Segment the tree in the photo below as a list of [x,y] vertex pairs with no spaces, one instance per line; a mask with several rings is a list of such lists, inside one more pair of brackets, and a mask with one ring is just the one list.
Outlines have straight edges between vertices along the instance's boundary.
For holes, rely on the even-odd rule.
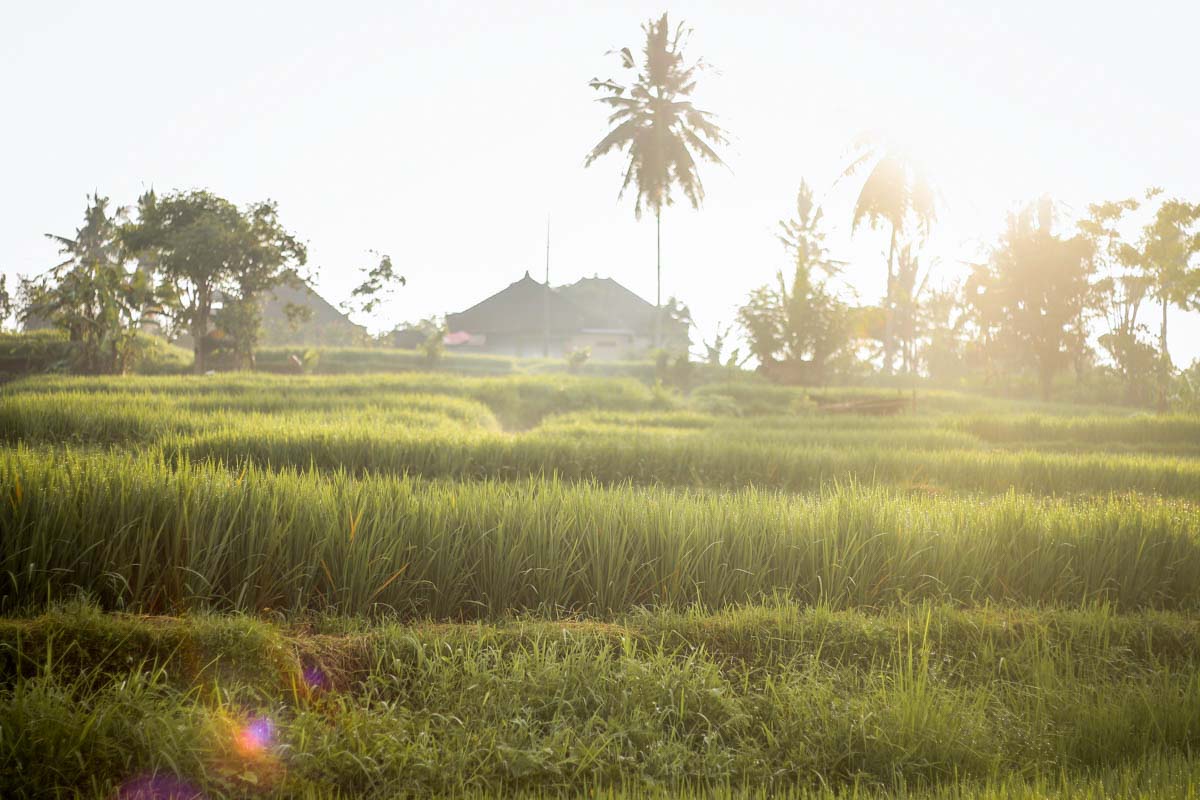
[[915,253],[911,244],[904,244],[897,257],[893,304],[894,323],[892,333],[900,342],[901,358],[904,371],[910,374],[916,371],[917,343],[923,332],[923,310],[921,300],[930,274],[929,269],[922,273],[919,254]]
[[676,356],[687,353],[690,343],[690,331],[695,324],[692,314],[688,305],[673,294],[656,312],[656,335],[659,339],[660,348],[665,348],[667,344],[663,341],[662,328],[664,323],[668,324],[668,328],[673,331],[681,331],[685,341],[681,353],[678,348],[672,348]]
[[1200,269],[1193,264],[1193,260],[1200,252],[1200,206],[1173,199],[1162,203],[1151,222],[1144,229],[1141,244],[1141,264],[1161,305],[1159,409],[1166,410],[1171,372],[1171,364],[1168,347],[1168,310],[1172,305],[1184,310],[1200,308]]
[[306,247],[280,225],[276,204],[269,201],[249,205],[244,212],[229,201],[206,191],[196,190],[171,194],[159,199],[152,190],[138,199],[139,221],[126,229],[125,240],[134,251],[147,254],[154,262],[161,277],[160,289],[168,310],[189,330],[193,339],[195,373],[205,372],[211,322],[218,302],[221,306],[221,323],[236,358],[243,367],[251,365],[261,319],[261,293],[284,282],[299,281],[296,269],[307,262]]
[[[230,286],[223,291],[222,307],[217,313],[215,319],[227,342],[226,348],[232,354],[235,366],[247,369],[252,368],[262,326],[262,310],[265,293],[280,285],[290,285],[299,289],[308,285],[297,270],[307,263],[307,248],[283,227],[278,218],[278,207],[272,200],[251,204],[243,213],[243,229],[241,233],[245,249],[242,257],[231,264]],[[293,308],[288,308],[289,319],[296,313]]]
[[1053,234],[1053,206],[1047,197],[1037,204],[1009,217],[1007,231],[994,248],[988,263],[974,265],[965,287],[965,299],[989,355],[1036,371],[1043,399],[1049,399],[1054,376],[1086,342],[1084,316],[1091,290],[1092,261],[1089,243],[1081,236],[1064,239]]
[[854,207],[852,230],[856,231],[864,219],[873,230],[885,224],[891,229],[887,262],[887,284],[883,306],[885,321],[883,371],[888,374],[893,369],[896,289],[895,260],[900,236],[912,228],[926,234],[937,215],[934,191],[924,175],[901,150],[870,135],[863,135],[855,143],[856,155],[843,173],[844,178],[872,164]]
[[351,292],[352,300],[349,307],[369,314],[399,286],[406,286],[406,278],[396,272],[390,255],[370,251],[379,258],[379,264],[368,270],[364,269],[365,275],[363,282]]
[[[1137,211],[1142,204],[1135,197],[1122,200],[1091,204],[1086,218],[1079,222],[1079,229],[1091,246],[1094,265],[1098,278],[1093,286],[1093,303],[1098,314],[1104,319],[1107,330],[1096,339],[1113,361],[1126,387],[1126,399],[1135,400],[1144,391],[1156,362],[1154,347],[1146,341],[1147,327],[1138,319],[1141,307],[1148,294],[1150,280],[1142,268],[1143,255],[1123,238],[1121,225],[1127,214]],[[1146,193],[1146,200],[1152,199],[1159,190],[1151,190]]]
[[[635,76],[630,84],[594,79],[589,84],[593,90],[607,93],[598,100],[613,109],[607,120],[611,130],[589,153],[584,163],[587,167],[612,150],[627,152],[627,163],[619,198],[631,185],[636,187],[635,218],[640,219],[644,208],[653,211],[656,223],[656,307],[661,309],[661,219],[663,207],[673,204],[673,189],[677,187],[696,210],[704,200],[704,188],[698,172],[697,158],[716,164],[724,164],[714,147],[728,143],[726,137],[709,112],[696,108],[690,98],[696,86],[696,74],[707,66],[703,61],[686,62],[683,50],[690,32],[682,23],[671,31],[666,12],[657,20],[650,20],[642,26],[645,37],[640,67],[628,47],[617,52],[622,69],[633,71]],[[661,313],[656,319],[655,347],[661,346]]]
[[928,291],[918,309],[920,324],[925,338],[920,356],[928,375],[934,382],[951,383],[963,377],[967,371],[967,351],[962,329],[966,318],[966,311],[961,303],[962,287],[954,283]]
[[89,197],[83,226],[77,229],[73,237],[47,234],[47,238],[58,243],[66,259],[38,278],[27,282],[23,288],[26,300],[23,315],[26,320],[41,317],[66,332],[72,344],[75,369],[85,372],[123,372],[130,368],[136,355],[137,331],[143,315],[152,305],[154,298],[152,281],[144,270],[130,267],[130,258],[120,236],[125,210],[120,208],[109,214],[109,199],[97,194]]
[[765,285],[753,290],[746,304],[739,309],[738,320],[747,335],[751,351],[765,372],[774,372],[780,364],[788,376],[806,382],[817,382],[823,379],[827,361],[846,345],[849,339],[849,314],[845,304],[828,289],[828,279],[837,273],[839,264],[829,259],[820,227],[822,212],[815,205],[810,187],[802,181],[797,197],[796,216],[790,220],[781,221],[779,239],[793,261],[790,284],[783,270],[777,272],[775,285]]
[[[737,318],[739,324],[746,334],[751,355],[759,362],[760,366],[773,363],[783,349],[784,330],[786,326],[785,303],[778,288],[770,285],[763,285],[753,290],[745,304],[739,308]],[[776,278],[782,280],[781,272]]]
[[7,286],[7,275],[0,273],[0,332],[2,332],[13,313],[15,306],[14,300]]
[[448,332],[444,319],[439,317],[432,317],[421,320],[416,327],[426,336],[420,346],[425,357],[426,366],[432,369],[440,363],[444,355],[445,349],[445,338]]
[[703,354],[699,356],[701,362],[713,367],[725,367],[731,369],[735,369],[741,366],[747,358],[742,356],[740,348],[734,348],[726,357],[725,350],[733,330],[732,325],[724,325],[717,328],[711,341],[703,340],[701,344],[704,350]]

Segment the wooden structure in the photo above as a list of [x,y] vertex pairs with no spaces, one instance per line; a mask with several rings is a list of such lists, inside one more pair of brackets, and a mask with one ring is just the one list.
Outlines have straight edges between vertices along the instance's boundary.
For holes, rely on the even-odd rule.
[[816,402],[820,411],[824,413],[839,414],[859,414],[877,416],[889,416],[896,415],[915,406],[915,399],[905,397],[879,397],[867,398],[845,401],[834,401],[828,398],[810,395],[811,399]]

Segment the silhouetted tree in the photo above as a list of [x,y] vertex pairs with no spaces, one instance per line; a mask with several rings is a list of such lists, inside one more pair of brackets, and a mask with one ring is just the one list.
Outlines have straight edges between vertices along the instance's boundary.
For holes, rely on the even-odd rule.
[[843,176],[850,176],[871,165],[854,207],[852,230],[857,230],[864,219],[872,229],[886,223],[890,230],[887,266],[887,285],[883,307],[885,320],[883,369],[886,374],[893,370],[896,287],[895,260],[900,237],[911,228],[926,234],[936,215],[935,195],[925,176],[901,150],[870,135],[863,135],[855,143],[856,155],[844,171]]
[[946,286],[928,289],[917,309],[920,327],[924,337],[920,358],[932,380],[942,383],[954,382],[968,373],[968,349],[963,333],[966,311],[963,306],[961,285],[951,284]]
[[[697,169],[697,159],[724,164],[714,147],[726,143],[725,135],[710,113],[696,108],[690,98],[696,86],[696,74],[705,67],[704,61],[686,62],[683,50],[690,32],[682,23],[672,31],[666,12],[657,20],[650,20],[642,26],[645,38],[640,65],[628,47],[617,52],[622,68],[635,73],[631,83],[594,79],[588,84],[595,90],[607,93],[598,100],[613,109],[607,120],[612,130],[587,154],[586,167],[612,150],[624,151],[628,156],[620,197],[631,186],[636,187],[635,217],[639,219],[644,208],[653,211],[656,222],[656,306],[661,309],[661,219],[663,207],[673,203],[672,189],[677,186],[694,208],[699,208],[704,198],[704,188]],[[661,345],[661,313],[656,320],[655,346]]]
[[766,285],[753,290],[746,304],[739,309],[738,319],[749,340],[751,350],[766,372],[772,372],[776,364],[783,363],[790,376],[813,383],[822,380],[827,361],[848,343],[850,329],[848,309],[828,288],[828,279],[838,271],[838,263],[829,259],[820,227],[822,212],[815,205],[810,187],[802,181],[797,197],[795,218],[781,222],[779,238],[793,262],[790,278],[782,271],[777,273],[775,286]]
[[1043,399],[1049,399],[1054,376],[1087,341],[1083,315],[1091,292],[1092,259],[1089,243],[1081,236],[1063,239],[1052,233],[1053,207],[1047,197],[1036,205],[1009,217],[1008,229],[992,252],[989,263],[974,265],[965,287],[965,298],[984,344],[994,357],[1031,368],[1037,374]]
[[1200,308],[1200,270],[1193,262],[1200,250],[1200,206],[1174,199],[1162,203],[1151,222],[1144,229],[1141,244],[1141,264],[1161,305],[1159,409],[1165,411],[1170,381],[1171,365],[1168,347],[1168,311],[1171,306],[1186,309]]
[[[1093,286],[1093,305],[1107,328],[1096,340],[1109,355],[1125,383],[1126,400],[1143,399],[1156,361],[1154,348],[1146,339],[1148,328],[1139,318],[1141,307],[1149,292],[1151,280],[1142,267],[1142,255],[1136,247],[1125,240],[1121,230],[1121,223],[1128,214],[1139,209],[1142,203],[1134,198],[1089,204],[1088,216],[1079,222],[1079,228],[1091,246],[1097,279]],[[1157,190],[1151,190],[1145,195],[1148,201],[1157,194]]]
[[896,272],[894,284],[893,313],[894,317],[893,334],[900,342],[902,363],[905,373],[917,372],[916,356],[917,341],[923,334],[922,298],[930,275],[929,269],[922,272],[920,258],[911,244],[905,244],[900,250],[896,263]]
[[15,309],[15,301],[7,286],[7,275],[0,274],[0,331],[3,331],[7,324]]
[[706,340],[702,341],[703,352],[699,357],[702,363],[715,367],[723,366],[732,369],[740,367],[747,358],[742,356],[740,348],[733,348],[726,357],[725,350],[733,330],[732,325],[724,325],[715,330],[712,341]]

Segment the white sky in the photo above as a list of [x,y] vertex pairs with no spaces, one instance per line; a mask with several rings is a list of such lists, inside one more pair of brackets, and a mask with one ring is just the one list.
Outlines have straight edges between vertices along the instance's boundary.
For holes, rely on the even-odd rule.
[[[598,272],[654,298],[653,220],[634,221],[631,202],[616,203],[622,164],[616,156],[584,171],[583,156],[605,131],[604,111],[586,85],[589,78],[617,75],[609,48],[640,45],[639,24],[662,8],[630,3],[309,3],[11,2],[0,8],[0,271],[37,273],[54,262],[54,247],[41,233],[74,231],[92,189],[126,205],[145,189],[208,188],[239,203],[271,197],[279,202],[284,223],[308,242],[320,289],[334,303],[345,299],[373,249],[390,253],[410,282],[371,323],[374,328],[466,307],[530,271],[542,274],[546,214],[553,219],[552,276],[556,285]],[[944,208],[931,245],[947,276],[993,238],[1012,204],[1049,192],[1075,210],[1161,184],[1169,194],[1200,201],[1200,135],[1196,51],[1200,2],[1121,3],[1040,1],[1004,3],[677,3],[669,11],[695,28],[690,50],[719,68],[703,77],[695,99],[733,133],[728,170],[710,167],[703,173],[709,200],[699,213],[677,206],[664,216],[664,290],[689,302],[705,337],[785,261],[773,234],[775,221],[790,214],[801,176],[823,193],[833,255],[853,262],[850,277],[868,301],[882,290],[882,237],[849,236],[850,205],[858,185],[843,183],[830,192],[854,135],[880,128],[911,142],[943,194]],[[1177,314],[1170,343],[1178,363],[1200,357],[1200,318]]]

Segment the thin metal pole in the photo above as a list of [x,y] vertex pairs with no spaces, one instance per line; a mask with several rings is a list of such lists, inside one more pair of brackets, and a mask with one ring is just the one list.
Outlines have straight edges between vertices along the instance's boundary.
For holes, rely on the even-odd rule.
[[546,238],[546,252],[545,277],[543,310],[544,324],[543,357],[549,358],[550,322],[549,306],[550,286],[550,214],[547,215]]
[[662,347],[662,314],[661,291],[661,206],[656,211],[656,308],[655,331],[655,348]]

